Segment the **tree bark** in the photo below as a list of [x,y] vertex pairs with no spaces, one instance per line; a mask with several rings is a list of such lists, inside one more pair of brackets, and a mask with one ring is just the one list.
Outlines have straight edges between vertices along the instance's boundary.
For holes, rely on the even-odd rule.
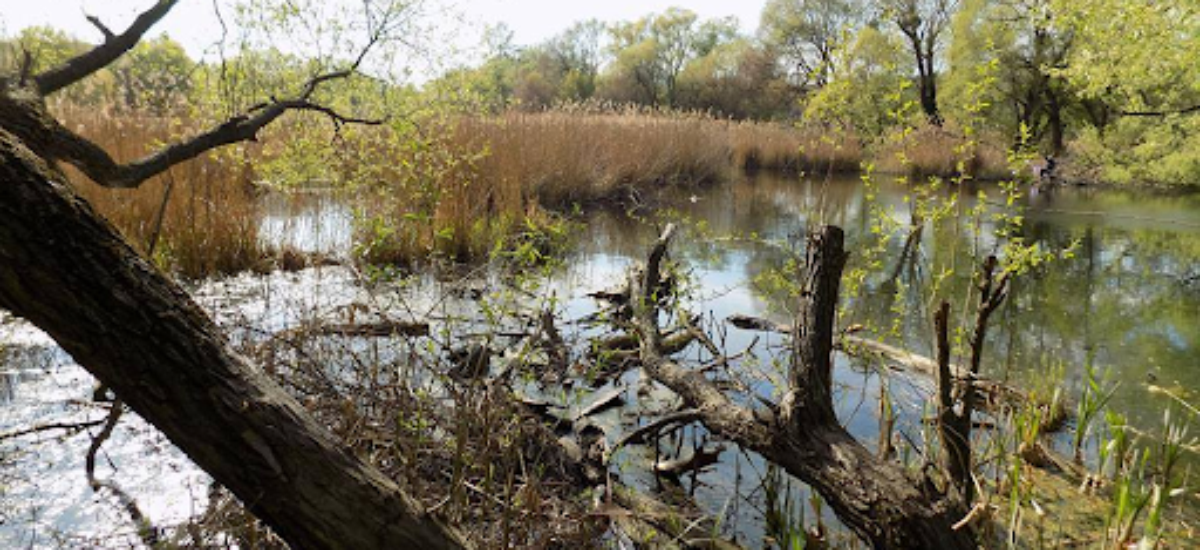
[[[972,474],[972,461],[970,441],[971,421],[972,410],[955,411],[955,384],[950,361],[951,350],[949,332],[950,305],[944,300],[935,314],[936,347],[938,402],[938,426],[939,436],[942,446],[942,463],[950,481],[959,492],[966,503],[970,504],[974,497]],[[961,386],[962,394],[970,393],[974,390],[968,385]]]
[[210,318],[175,284],[130,248],[110,225],[99,218],[22,140],[0,128],[0,305],[46,331],[79,363],[164,434],[202,468],[238,496],[247,507],[296,548],[448,548],[466,546],[460,534],[423,512],[422,507],[389,479],[343,450],[295,401],[233,349]]

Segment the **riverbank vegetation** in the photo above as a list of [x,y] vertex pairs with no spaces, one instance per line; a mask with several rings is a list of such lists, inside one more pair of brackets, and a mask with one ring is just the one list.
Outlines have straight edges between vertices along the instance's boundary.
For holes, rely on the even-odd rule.
[[[310,58],[246,41],[247,48],[217,61],[195,61],[169,38],[144,41],[82,75],[59,69],[88,56],[91,46],[49,29],[27,29],[3,44],[0,137],[7,186],[0,192],[0,303],[44,329],[101,382],[107,427],[88,449],[88,483],[130,501],[119,489],[95,480],[95,456],[128,402],[246,505],[214,488],[207,516],[178,527],[155,526],[132,504],[123,505],[142,544],[380,547],[419,540],[440,547],[695,546],[869,544],[877,547],[1166,546],[1190,539],[1198,496],[1184,457],[1195,452],[1193,396],[1148,382],[1146,391],[1171,399],[1161,425],[1135,427],[1111,403],[1114,387],[1086,362],[1079,393],[1064,395],[1066,366],[1035,377],[989,367],[989,333],[1022,277],[1043,275],[1076,252],[1077,242],[1044,244],[1028,236],[1021,204],[1025,183],[1196,184],[1200,177],[1195,100],[1196,10],[1107,0],[1077,2],[770,0],[753,38],[730,20],[706,20],[678,7],[626,22],[582,22],[540,45],[517,46],[503,26],[489,29],[487,56],[416,86],[366,72],[365,55],[405,22],[406,2],[363,3],[368,37],[360,52]],[[865,189],[855,207],[866,214],[850,248],[842,229],[824,224],[826,188],[782,244],[752,234],[715,237],[655,209],[660,191],[724,182],[741,173],[772,171],[824,179],[861,170]],[[334,307],[288,312],[283,322],[217,324],[143,257],[199,284],[205,277],[333,264],[354,297]],[[548,275],[574,231],[569,216],[598,204],[616,204],[666,227],[626,276],[589,295],[597,304],[584,315],[566,309]],[[754,284],[787,318],[713,318],[691,311],[705,285],[669,249],[680,239],[743,239],[773,250],[769,265],[754,266]],[[352,257],[331,257],[261,244],[263,194],[340,193],[353,211]],[[730,457],[767,471],[747,498],[763,522],[748,529],[697,495],[700,471]],[[433,259],[465,264],[496,259],[459,288],[436,281],[428,318],[414,318],[409,285],[422,284],[419,264]],[[351,34],[287,3],[249,2],[237,12],[240,24]],[[861,401],[878,412],[852,430],[841,418],[844,393],[834,358],[845,355],[861,370]],[[1173,39],[1109,47],[1114,22],[1128,18],[1141,33],[1168,28]],[[911,192],[900,207],[876,201],[880,174],[899,178]],[[900,410],[890,384],[905,370],[926,390]],[[741,331],[778,333],[784,346],[730,339],[727,324]],[[970,203],[963,190],[983,179],[1003,180]],[[918,341],[905,331],[921,331],[932,358],[898,347]],[[191,155],[138,161],[179,142]],[[649,472],[660,495],[639,495],[649,484],[626,471]],[[89,207],[52,181],[64,174]],[[930,249],[923,235],[952,239],[950,247]],[[118,48],[113,32],[97,24],[108,40],[95,51]],[[93,207],[122,232],[95,221]],[[34,283],[57,291],[34,297]]]
[[[583,21],[539,45],[517,45],[504,27],[489,28],[485,60],[447,72],[417,88],[374,79],[350,79],[323,90],[322,99],[381,126],[331,125],[317,113],[303,114],[265,131],[261,145],[243,145],[206,169],[182,168],[171,174],[185,195],[195,181],[231,181],[205,193],[206,204],[233,214],[213,219],[234,226],[196,232],[165,216],[163,256],[190,275],[243,269],[278,251],[254,251],[246,204],[220,208],[218,200],[238,200],[246,183],[278,189],[302,187],[390,187],[397,206],[364,214],[371,225],[387,217],[392,251],[375,257],[411,260],[433,250],[481,251],[529,213],[644,193],[658,184],[723,180],[740,168],[830,173],[857,170],[865,161],[878,173],[984,179],[1048,177],[1078,183],[1194,185],[1200,174],[1191,104],[1200,102],[1188,56],[1194,41],[1165,41],[1153,57],[1131,44],[1107,44],[1104,24],[1128,19],[1141,28],[1176,28],[1184,35],[1198,16],[1183,7],[1139,8],[1115,1],[1090,11],[1068,2],[877,2],[774,0],[765,6],[757,35],[745,37],[730,19],[704,20],[682,8],[623,22]],[[218,64],[193,61],[178,44],[165,37],[140,43],[128,57],[54,100],[67,121],[127,156],[171,136],[191,135],[225,114],[252,106],[268,92],[301,85],[312,69],[303,58],[271,50],[248,48]],[[49,28],[30,28],[4,42],[0,62],[16,68],[27,51],[31,71],[50,66],[84,49],[87,43]],[[88,191],[98,204],[124,204],[118,226],[144,243],[163,194],[155,190],[133,201],[99,198],[110,191]],[[224,260],[199,260],[186,250],[207,241]],[[475,227],[484,213],[509,219],[490,229]]]

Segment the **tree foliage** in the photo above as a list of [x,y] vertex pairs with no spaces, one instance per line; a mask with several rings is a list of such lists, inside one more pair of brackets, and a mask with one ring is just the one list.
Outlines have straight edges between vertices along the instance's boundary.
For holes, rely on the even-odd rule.
[[759,31],[764,44],[779,53],[780,63],[787,67],[788,74],[796,85],[822,87],[829,83],[829,75],[834,62],[834,54],[845,36],[865,19],[861,5],[851,0],[769,0],[763,9]]

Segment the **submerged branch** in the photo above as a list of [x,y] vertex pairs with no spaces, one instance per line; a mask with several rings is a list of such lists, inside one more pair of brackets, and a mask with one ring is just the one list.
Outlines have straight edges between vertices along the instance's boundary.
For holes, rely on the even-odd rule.
[[124,405],[118,397],[113,403],[100,433],[92,439],[85,460],[86,475],[91,489],[98,494],[104,489],[112,493],[136,527],[139,536],[147,547],[154,548],[159,544],[160,531],[145,515],[135,500],[117,484],[113,481],[98,479],[95,474],[96,459],[101,447],[110,438],[124,411]]
[[2,433],[0,433],[0,441],[4,441],[29,435],[51,431],[61,430],[66,432],[70,435],[86,429],[104,424],[106,420],[99,420],[69,423],[54,423],[44,424]]

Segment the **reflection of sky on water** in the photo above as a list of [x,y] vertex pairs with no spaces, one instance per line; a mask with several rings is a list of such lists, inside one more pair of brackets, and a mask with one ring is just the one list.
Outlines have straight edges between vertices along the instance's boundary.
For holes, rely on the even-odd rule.
[[[1189,224],[1200,218],[1200,200],[1190,197],[1168,199],[1064,190],[1040,196],[1027,217],[1026,238],[1054,249],[1081,242],[1075,257],[1017,280],[1010,300],[998,311],[989,338],[987,370],[1000,377],[1030,381],[1055,364],[1065,365],[1068,388],[1078,388],[1085,363],[1094,365],[1122,384],[1114,404],[1146,426],[1161,418],[1162,398],[1147,399],[1145,377],[1150,370],[1165,387],[1200,388],[1200,282],[1187,283],[1200,259],[1200,227]],[[586,292],[619,286],[629,266],[641,260],[666,218],[681,220],[684,228],[672,249],[695,283],[692,306],[728,352],[740,352],[758,338],[752,357],[736,368],[758,374],[745,380],[758,396],[776,398],[772,377],[784,343],[778,336],[750,333],[721,323],[731,313],[762,315],[786,322],[786,314],[750,285],[751,277],[781,264],[802,239],[810,219],[843,225],[853,266],[867,230],[870,205],[857,179],[810,184],[769,177],[666,199],[678,211],[641,212],[650,222],[634,223],[618,212],[593,212],[578,232],[576,246],[540,296],[556,295],[563,313],[562,331],[568,340],[598,333],[601,329],[574,322],[596,311]],[[417,277],[404,289],[368,293],[351,269],[325,268],[267,275],[246,274],[193,287],[195,298],[238,338],[295,327],[300,320],[340,315],[353,304],[370,302],[400,318],[478,318],[471,302],[445,297],[431,275]],[[98,503],[85,484],[82,463],[88,437],[79,435],[58,443],[49,436],[0,444],[0,452],[15,453],[3,466],[4,495],[0,547],[48,545],[53,530],[96,536],[130,535],[124,518],[109,503]],[[104,413],[88,404],[93,382],[42,334],[19,322],[0,320],[0,432],[41,423],[97,418]],[[178,522],[204,505],[205,477],[152,429],[130,415],[105,448],[122,481],[156,521]],[[858,294],[844,297],[850,315],[842,323],[872,321],[881,326],[899,304],[909,312],[890,341],[929,354],[929,305],[913,299],[896,305],[890,272],[911,288],[929,283],[929,262],[946,256],[962,235],[945,230],[923,232],[919,261],[905,269],[892,269],[903,239],[894,239],[880,273],[870,276]],[[294,200],[267,197],[260,237],[266,244],[344,255],[353,236],[351,208],[327,197],[309,196]],[[767,469],[759,458],[727,447],[718,466],[701,475],[694,489],[698,500],[713,513],[725,512],[745,543],[756,546],[762,537],[760,481]],[[878,436],[877,410],[881,379],[840,354],[835,372],[837,413],[850,430],[872,448]],[[920,445],[930,380],[893,373],[888,380],[901,432]],[[618,455],[622,476],[645,488],[655,483],[644,467],[656,457],[648,447],[628,447]],[[901,190],[881,184],[879,202],[902,224],[909,220]],[[635,371],[621,377],[631,403],[669,399],[661,391],[637,397],[641,376]],[[604,413],[597,421],[610,428],[638,421],[633,406]],[[556,394],[577,410],[593,395],[579,389]],[[693,426],[677,444],[687,448],[706,434]],[[696,345],[679,355],[697,364],[708,358]],[[484,286],[497,280],[493,273],[472,284]],[[805,503],[802,490],[793,488],[793,498]],[[962,195],[968,209],[974,192]],[[963,289],[969,280],[949,281]]]
[[294,197],[287,197],[273,194],[262,197],[262,215],[259,226],[259,240],[269,248],[294,250],[343,256],[352,248],[353,228],[353,210],[344,202],[323,194],[304,194]]

